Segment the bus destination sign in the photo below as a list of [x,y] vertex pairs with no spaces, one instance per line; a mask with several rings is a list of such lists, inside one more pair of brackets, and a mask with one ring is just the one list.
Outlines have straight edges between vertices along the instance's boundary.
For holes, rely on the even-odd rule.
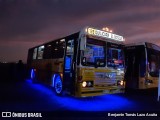
[[118,35],[104,31],[92,28],[87,28],[87,33],[90,35],[99,36],[100,37],[112,39],[118,41],[124,41],[124,40],[123,36]]

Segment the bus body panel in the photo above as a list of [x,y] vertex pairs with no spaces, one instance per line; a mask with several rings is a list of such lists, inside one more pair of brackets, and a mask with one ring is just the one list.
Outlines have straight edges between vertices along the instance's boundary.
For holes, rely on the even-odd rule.
[[[144,43],[142,44],[130,45],[125,47],[125,55],[126,71],[125,76],[126,84],[126,88],[139,89],[145,89],[158,87],[158,75],[156,76],[151,75],[150,68],[151,68],[150,63],[152,62],[151,58],[152,60],[151,56],[159,56],[155,60],[157,64],[158,65],[156,65],[159,70],[160,66],[160,50],[159,52],[158,49],[154,49],[153,47],[150,47],[155,44],[148,43]],[[158,48],[158,46],[155,47]],[[157,71],[156,73],[158,74]],[[150,52],[151,51],[153,52]]]
[[63,63],[64,65],[63,59],[45,59],[43,60],[34,60],[31,65],[31,68],[34,68],[36,70],[36,74],[38,81],[49,85],[52,86],[52,81],[51,81],[54,74],[59,74],[62,78],[62,79],[63,81],[63,77],[62,77],[63,73]]

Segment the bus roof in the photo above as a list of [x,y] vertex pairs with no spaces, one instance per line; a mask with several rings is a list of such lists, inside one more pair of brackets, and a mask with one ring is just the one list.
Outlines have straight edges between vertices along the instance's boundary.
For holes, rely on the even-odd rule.
[[86,26],[88,27],[85,27],[79,31],[77,32],[64,37],[59,38],[43,43],[38,45],[31,48],[29,49],[31,49],[44,45],[48,44],[54,41],[68,38],[72,36],[78,36],[80,37],[82,35],[87,35],[92,38],[96,38],[107,41],[115,43],[118,42],[123,43],[124,41],[124,40],[123,36],[118,35],[110,32],[105,32],[107,31],[97,29],[92,27]]
[[145,42],[140,42],[136,43],[133,43],[124,45],[127,47],[136,46],[143,45],[148,48],[154,49],[160,51],[160,46],[157,45],[153,43]]
[[44,43],[38,45],[31,48],[29,49],[31,49],[44,45],[52,43],[54,41],[65,39],[71,36],[78,36],[80,32],[76,32],[76,33],[71,34],[65,37],[57,38]]

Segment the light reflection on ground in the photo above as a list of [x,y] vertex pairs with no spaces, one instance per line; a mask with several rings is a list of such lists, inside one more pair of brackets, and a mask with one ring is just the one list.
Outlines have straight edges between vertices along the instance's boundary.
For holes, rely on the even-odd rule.
[[46,97],[49,102],[55,104],[56,102],[57,106],[60,106],[66,110],[83,111],[114,111],[125,110],[125,108],[130,109],[130,107],[132,108],[135,104],[134,102],[124,97],[123,94],[112,94],[100,96],[92,97],[78,98],[66,95],[61,97],[62,96],[56,96],[53,91],[53,90],[41,84],[32,84],[32,81],[30,80],[26,80],[27,84],[38,92]]

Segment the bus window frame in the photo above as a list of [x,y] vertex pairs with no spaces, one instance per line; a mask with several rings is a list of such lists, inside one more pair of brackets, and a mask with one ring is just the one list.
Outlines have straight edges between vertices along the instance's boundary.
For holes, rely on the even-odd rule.
[[[116,68],[114,67],[119,68],[125,68],[125,58],[124,49],[124,45],[116,43],[108,42],[107,41],[106,47],[107,45],[106,50],[106,66],[109,67],[113,67]],[[122,55],[123,59],[122,58],[123,61],[123,67],[112,66],[108,66],[108,60],[107,55],[108,57],[108,49],[114,49],[121,50],[123,57]],[[118,66],[119,66],[119,65],[118,64]]]
[[[147,48],[147,53],[148,53],[147,58],[148,58],[148,72],[150,76],[152,76],[152,77],[158,77],[159,76],[160,62],[159,60],[157,61],[157,59],[156,59],[156,62],[157,62],[158,66],[156,66],[156,71],[155,71],[151,73],[150,69],[151,69],[151,66],[150,66],[151,65],[151,62],[152,60],[151,61],[149,59],[151,59],[151,55],[153,55],[156,56],[156,55],[159,55],[157,56],[160,59],[160,51],[156,50],[152,48]],[[150,56],[149,55],[150,55]],[[158,67],[158,68],[157,67]],[[152,74],[153,73],[153,74]]]
[[[82,50],[80,49],[80,58],[79,59],[80,59],[80,62],[82,66],[95,67],[97,68],[97,67],[105,67],[106,66],[106,41],[103,41],[104,40],[96,39],[96,38],[91,38],[86,36],[85,46],[86,46],[84,50]],[[102,60],[102,62],[104,62],[104,65],[103,66],[97,65],[97,62],[101,61],[100,59],[94,60],[93,65],[90,64],[87,64],[82,62],[85,57],[83,57],[84,56],[83,54],[84,54],[84,52],[86,49],[87,48],[87,42],[89,38],[90,40],[96,40],[104,43],[104,45],[102,45],[104,50],[104,60]],[[92,45],[96,45],[96,44],[92,44]],[[100,45],[97,45],[97,46],[100,46]],[[83,55],[83,56],[82,56]]]

